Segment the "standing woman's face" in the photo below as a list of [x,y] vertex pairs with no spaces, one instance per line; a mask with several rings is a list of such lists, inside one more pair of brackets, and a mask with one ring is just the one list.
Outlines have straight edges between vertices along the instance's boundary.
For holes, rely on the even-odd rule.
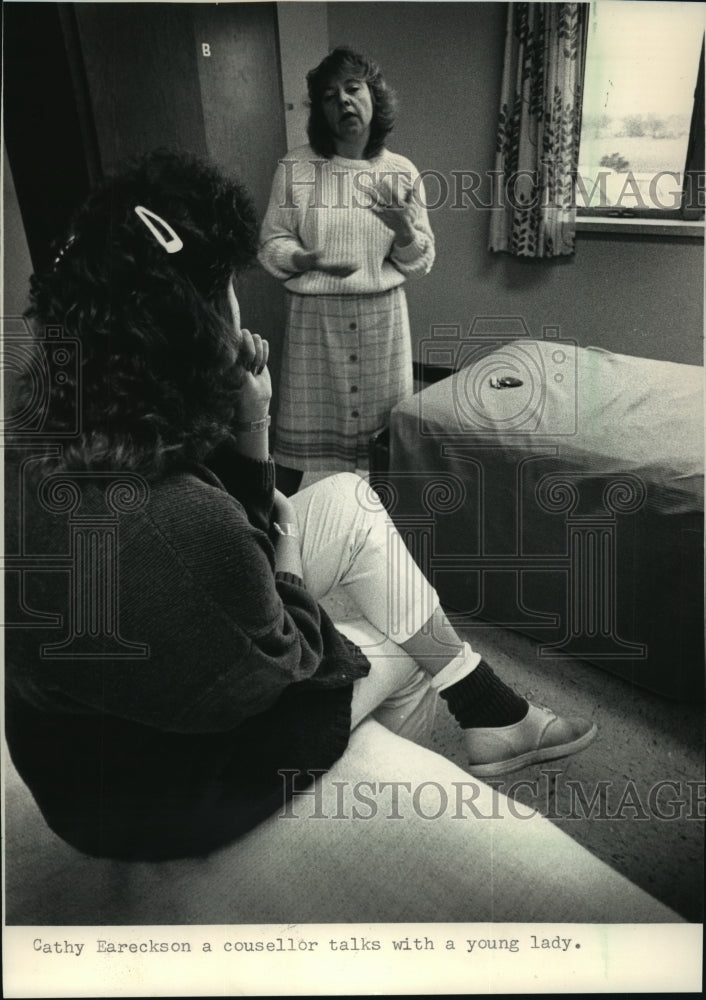
[[355,77],[333,79],[325,89],[322,96],[322,109],[333,138],[346,142],[363,136],[368,137],[373,115],[373,105],[371,93],[366,82]]

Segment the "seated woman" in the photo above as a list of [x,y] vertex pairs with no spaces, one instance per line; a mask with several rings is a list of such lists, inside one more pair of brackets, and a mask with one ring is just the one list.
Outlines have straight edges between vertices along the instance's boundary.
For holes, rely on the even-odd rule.
[[[79,346],[80,367],[54,380],[44,406],[45,450],[34,442],[6,477],[10,533],[14,522],[45,568],[28,575],[22,599],[48,623],[44,629],[13,627],[6,632],[6,732],[12,758],[52,830],[84,853],[122,859],[162,859],[206,854],[251,829],[282,806],[284,773],[290,796],[344,754],[351,730],[370,714],[412,740],[426,731],[438,693],[463,728],[471,774],[490,777],[581,750],[594,739],[596,726],[528,705],[452,630],[433,590],[407,552],[382,506],[364,481],[349,472],[333,476],[288,499],[274,489],[267,430],[271,391],[267,342],[241,325],[235,283],[237,273],[256,259],[257,223],[246,191],[202,163],[172,153],[156,153],[100,187],[83,205],[53,266],[32,280],[30,315],[38,330],[57,326]],[[361,611],[361,622],[337,628],[318,602],[340,586]],[[73,574],[46,570],[54,557],[62,568],[73,550]],[[73,432],[77,401],[81,430]]]

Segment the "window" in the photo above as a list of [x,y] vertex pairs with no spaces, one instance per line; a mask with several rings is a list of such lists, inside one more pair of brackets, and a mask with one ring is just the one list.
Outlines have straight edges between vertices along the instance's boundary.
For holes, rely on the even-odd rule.
[[663,219],[703,218],[704,176],[703,43],[706,4],[699,2],[647,2],[641,0],[595,0],[591,3],[585,73],[581,139],[576,193],[579,216],[656,217]]

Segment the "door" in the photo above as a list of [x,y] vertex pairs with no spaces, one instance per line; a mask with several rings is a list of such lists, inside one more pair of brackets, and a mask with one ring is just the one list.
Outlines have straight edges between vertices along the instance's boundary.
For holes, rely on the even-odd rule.
[[[259,219],[264,216],[277,160],[286,153],[286,137],[275,4],[263,3],[225,4],[192,6],[206,146],[210,156],[225,174],[236,176],[244,182],[254,199]],[[239,296],[244,325],[269,339],[271,352],[269,364],[275,389],[278,383],[284,323],[284,292],[280,282],[259,267],[244,276],[239,285]]]

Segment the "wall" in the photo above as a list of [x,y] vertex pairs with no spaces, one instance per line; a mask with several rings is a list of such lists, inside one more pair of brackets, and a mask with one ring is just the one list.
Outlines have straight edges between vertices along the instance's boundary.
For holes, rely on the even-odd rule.
[[277,13],[280,43],[282,84],[285,106],[285,119],[288,149],[306,142],[306,126],[308,117],[306,75],[328,52],[327,4],[323,3],[282,2],[277,4]]
[[[580,234],[574,259],[554,261],[524,261],[487,252],[488,210],[448,207],[452,198],[430,215],[439,250],[433,273],[408,287],[413,334],[419,343],[435,324],[459,324],[467,330],[475,316],[522,316],[534,336],[541,337],[543,325],[560,326],[561,336],[617,352],[693,364],[702,364],[702,332],[703,245],[698,241]],[[377,58],[400,98],[400,117],[388,145],[411,158],[419,170],[439,170],[453,191],[453,171],[472,170],[484,172],[493,168],[495,133],[502,67],[506,5],[501,3],[349,3],[328,3],[329,45],[348,44]],[[434,201],[441,188],[428,184],[427,198]]]
[[54,241],[63,241],[69,220],[75,208],[89,190],[96,163],[92,138],[86,128],[82,102],[75,99],[81,88],[80,71],[74,73],[73,24],[72,10],[70,4],[34,3],[11,3],[3,7],[4,50],[3,79],[3,139],[12,168],[15,188],[33,266],[39,270],[52,261],[55,252]]
[[22,220],[12,172],[5,147],[3,150],[3,319],[20,317],[26,308],[32,265]]
[[7,417],[14,409],[18,387],[18,375],[22,368],[22,360],[25,356],[23,345],[8,346],[8,338],[27,337],[29,328],[22,316],[28,305],[29,281],[32,271],[32,265],[14,180],[6,150],[3,147],[3,204],[2,227],[3,263],[2,308],[2,342],[0,346],[0,376],[2,392],[2,414],[7,432],[13,426]]

